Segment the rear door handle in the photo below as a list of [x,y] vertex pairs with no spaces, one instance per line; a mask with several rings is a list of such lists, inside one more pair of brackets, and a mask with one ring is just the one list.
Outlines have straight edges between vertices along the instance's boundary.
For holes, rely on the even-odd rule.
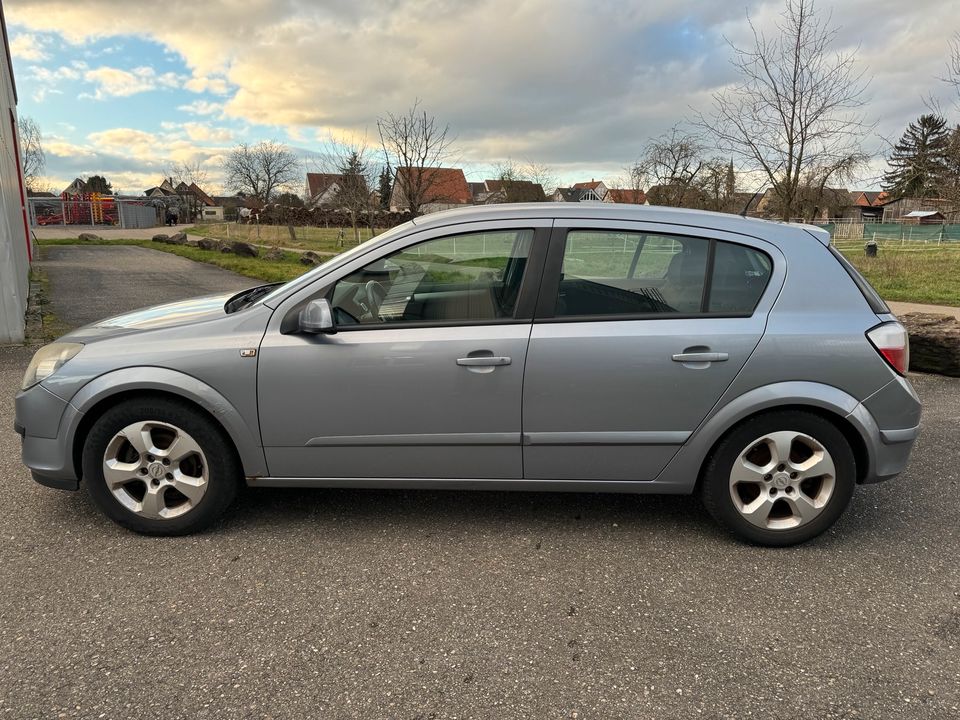
[[456,361],[457,365],[468,367],[486,367],[510,365],[512,361],[510,357],[502,356],[477,356],[473,357],[458,358]]
[[677,362],[686,363],[723,362],[729,359],[728,353],[722,352],[691,352],[687,353],[680,353],[672,355],[672,360]]

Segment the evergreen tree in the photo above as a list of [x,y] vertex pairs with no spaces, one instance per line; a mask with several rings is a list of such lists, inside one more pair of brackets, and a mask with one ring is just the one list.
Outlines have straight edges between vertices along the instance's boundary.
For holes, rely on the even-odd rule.
[[341,173],[340,188],[336,196],[336,203],[342,208],[349,212],[356,242],[360,243],[359,227],[358,223],[362,214],[367,213],[370,209],[370,192],[367,182],[367,163],[359,152],[355,150],[349,153],[340,164],[339,169]]
[[943,184],[947,178],[947,157],[951,134],[946,128],[946,119],[933,114],[926,114],[910,124],[896,145],[888,161],[891,169],[884,174],[882,187],[894,197],[936,197],[941,193]]
[[84,191],[90,193],[99,193],[103,195],[111,195],[113,192],[111,184],[102,175],[93,175],[85,182]]
[[384,210],[389,210],[390,204],[390,197],[392,190],[392,171],[389,162],[383,169],[379,176],[379,185],[378,189],[380,198],[380,208]]

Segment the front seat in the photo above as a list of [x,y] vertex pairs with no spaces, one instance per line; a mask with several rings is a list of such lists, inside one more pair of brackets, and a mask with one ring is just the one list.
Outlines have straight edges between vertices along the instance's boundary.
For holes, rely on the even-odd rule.
[[681,252],[674,255],[669,264],[661,291],[665,301],[675,312],[687,314],[700,313],[706,266],[707,244],[696,242],[685,246]]

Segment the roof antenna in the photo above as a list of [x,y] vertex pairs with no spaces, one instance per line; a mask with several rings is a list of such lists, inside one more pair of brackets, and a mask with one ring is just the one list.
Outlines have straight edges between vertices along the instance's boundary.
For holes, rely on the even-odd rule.
[[737,213],[742,217],[747,217],[746,213],[747,213],[748,209],[759,191],[754,191],[756,192],[751,193],[746,203],[740,213]]

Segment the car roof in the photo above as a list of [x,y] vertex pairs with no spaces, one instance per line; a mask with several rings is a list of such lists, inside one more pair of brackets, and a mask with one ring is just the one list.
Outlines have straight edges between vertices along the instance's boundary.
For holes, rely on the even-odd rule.
[[465,207],[418,216],[411,222],[419,228],[437,227],[457,223],[491,221],[513,219],[558,219],[644,221],[720,230],[765,239],[782,234],[785,229],[793,236],[812,236],[825,245],[829,245],[829,233],[824,229],[816,226],[760,219],[731,214],[672,207],[594,202],[573,203],[536,202],[532,203],[509,203]]

